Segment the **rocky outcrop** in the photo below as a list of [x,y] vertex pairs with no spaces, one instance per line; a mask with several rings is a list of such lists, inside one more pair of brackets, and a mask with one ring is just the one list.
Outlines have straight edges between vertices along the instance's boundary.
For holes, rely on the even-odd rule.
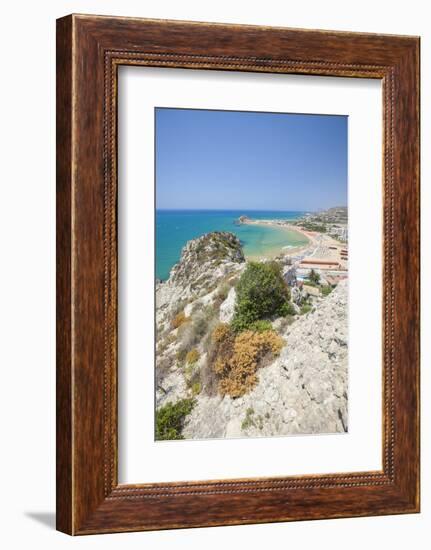
[[172,268],[169,279],[165,282],[156,284],[156,320],[159,327],[181,303],[188,304],[188,309],[192,309],[192,302],[201,298],[207,301],[211,299],[210,294],[222,283],[224,279],[241,270],[246,263],[240,241],[234,234],[227,232],[212,232],[188,242],[182,251],[180,261]]
[[[202,344],[215,323],[219,321],[219,305],[223,305],[223,314],[226,319],[232,317],[235,300],[235,291],[230,288],[239,274],[245,266],[245,260],[239,239],[230,232],[213,232],[191,241],[183,248],[180,260],[173,268],[167,282],[156,282],[156,317],[157,327],[156,336],[157,342],[156,365],[156,404],[157,408],[169,402],[174,403],[183,398],[193,396],[192,381],[188,379],[184,356],[180,361],[181,350],[196,348],[201,357],[196,367],[200,368],[205,356],[205,351]],[[172,322],[178,315],[182,316],[176,324]]]
[[174,403],[186,396],[188,391],[186,380],[181,371],[181,369],[174,366],[164,378],[162,383],[157,386],[156,391],[156,406],[160,407],[169,402]]
[[316,303],[315,310],[301,317],[286,329],[283,335],[286,345],[277,359],[270,365],[259,370],[259,382],[250,393],[234,400],[228,396],[199,396],[196,406],[187,419],[183,434],[185,438],[209,438],[275,436],[294,434],[339,433],[348,430],[347,405],[347,370],[348,350],[347,281],[342,281],[330,295]]
[[208,283],[218,281],[221,270],[225,270],[231,264],[243,263],[245,260],[240,241],[234,234],[227,232],[213,232],[202,236],[197,239],[189,241],[183,249],[181,255],[180,261],[172,268],[169,281],[173,284],[189,287],[198,288],[205,282],[205,290],[208,286]]

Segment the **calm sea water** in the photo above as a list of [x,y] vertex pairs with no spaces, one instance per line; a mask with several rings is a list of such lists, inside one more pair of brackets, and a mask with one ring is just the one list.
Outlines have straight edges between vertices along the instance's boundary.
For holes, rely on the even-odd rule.
[[173,265],[179,261],[182,248],[190,240],[212,231],[228,231],[234,233],[241,241],[246,257],[255,258],[268,254],[278,254],[285,246],[301,246],[307,243],[306,239],[297,233],[278,228],[248,225],[235,225],[235,221],[242,215],[246,215],[254,219],[282,219],[293,220],[302,216],[305,212],[291,211],[251,211],[243,210],[239,211],[201,210],[156,210],[156,278],[166,280]]

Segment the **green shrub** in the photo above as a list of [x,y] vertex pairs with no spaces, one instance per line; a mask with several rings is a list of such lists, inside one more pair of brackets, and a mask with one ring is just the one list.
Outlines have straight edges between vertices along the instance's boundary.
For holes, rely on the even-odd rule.
[[272,330],[272,325],[270,321],[264,320],[259,320],[255,321],[249,325],[249,330],[255,331],[257,332],[261,332],[269,330]]
[[184,422],[187,415],[191,413],[196,403],[194,399],[183,399],[174,404],[168,403],[156,411],[156,427],[155,440],[175,440],[184,439],[182,435],[182,430],[184,426]]
[[307,286],[309,286],[315,288],[320,288],[320,285],[310,280],[307,280],[303,283]]
[[201,393],[202,389],[202,385],[200,381],[199,381],[192,383],[191,388],[192,394],[195,396]]
[[329,285],[326,285],[321,287],[321,291],[323,296],[327,296],[332,292],[333,288]]
[[280,316],[285,317],[293,316],[296,314],[296,310],[291,302],[286,302],[281,307],[279,311]]
[[284,315],[286,304],[289,304],[290,294],[289,289],[283,278],[281,268],[276,262],[261,263],[251,262],[247,266],[240,278],[236,287],[237,296],[234,317],[232,321],[232,328],[237,332],[247,329],[255,321],[275,314]]
[[301,306],[300,313],[302,315],[309,313],[312,309],[311,305],[307,304],[304,304]]

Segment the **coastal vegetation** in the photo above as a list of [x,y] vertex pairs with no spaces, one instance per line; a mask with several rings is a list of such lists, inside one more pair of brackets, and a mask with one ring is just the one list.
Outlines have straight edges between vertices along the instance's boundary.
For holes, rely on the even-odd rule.
[[157,411],[156,420],[156,431],[155,436],[156,440],[177,440],[184,439],[182,432],[186,416],[190,414],[196,403],[194,399],[187,398],[179,401],[174,404],[168,403]]
[[242,430],[246,430],[251,427],[255,425],[254,418],[254,410],[251,406],[246,410],[246,414],[244,420],[242,421],[241,428]]
[[250,324],[249,327],[250,330],[258,332],[262,332],[268,330],[272,330],[272,324],[270,321],[266,320],[257,320]]
[[[235,287],[236,299],[233,318],[230,323],[221,323],[216,326],[207,340],[209,367],[216,376],[217,390],[222,395],[228,395],[234,398],[242,396],[254,387],[258,379],[257,372],[260,367],[277,356],[285,342],[272,327],[270,317],[285,317],[294,313],[294,309],[290,301],[290,292],[283,278],[281,268],[276,262],[259,263],[249,262]],[[194,359],[198,351],[194,349],[187,353],[185,360],[190,363],[192,354]],[[210,375],[210,383],[214,387],[214,379]],[[227,290],[222,293],[227,296]]]
[[321,288],[321,292],[323,296],[327,296],[332,292],[333,288],[331,285],[322,285]]
[[322,233],[326,233],[327,229],[326,225],[321,224],[312,222],[304,221],[300,221],[295,223],[304,230]]
[[211,356],[211,362],[214,372],[219,376],[219,383],[218,387],[220,394],[235,397],[240,397],[252,389],[257,381],[257,370],[265,361],[269,361],[278,355],[284,344],[283,339],[273,330],[265,330],[260,332],[247,330],[237,333],[228,324],[220,324],[215,329],[212,335],[213,350]]
[[313,269],[311,269],[308,277],[309,281],[316,284],[317,286],[320,282],[320,275]]
[[250,262],[243,273],[236,287],[237,298],[234,317],[232,321],[232,328],[237,332],[249,328],[254,323],[260,319],[274,315],[283,317],[292,313],[292,308],[290,302],[290,295],[288,287],[283,278],[280,265],[273,261],[265,263]]
[[199,359],[200,355],[197,349],[195,347],[188,352],[187,353],[185,359],[187,363],[192,364],[196,363]]
[[184,313],[185,312],[179,312],[173,319],[171,322],[171,327],[174,329],[178,328],[182,325],[187,321],[187,319]]
[[252,428],[256,428],[259,430],[263,430],[264,422],[270,418],[270,414],[268,412],[264,415],[257,415],[252,407],[247,408],[245,416],[241,424],[241,428],[244,432]]
[[193,396],[199,395],[200,394],[202,389],[202,385],[200,381],[198,380],[191,384],[191,389]]
[[312,306],[310,304],[306,303],[305,303],[301,306],[300,310],[300,314],[303,315],[307,314],[308,313],[312,310]]

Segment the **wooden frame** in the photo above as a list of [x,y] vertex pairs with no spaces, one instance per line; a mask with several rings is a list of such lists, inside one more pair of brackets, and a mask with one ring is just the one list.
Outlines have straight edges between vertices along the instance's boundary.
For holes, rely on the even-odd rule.
[[[360,516],[419,512],[419,38],[412,37],[121,18],[73,15],[57,20],[57,529],[70,534],[79,534]],[[384,121],[384,191],[383,418],[383,471],[289,477],[136,485],[117,485],[117,401],[116,310],[117,306],[116,201],[116,107],[117,67],[124,64],[133,65],[375,78],[383,81]]]

